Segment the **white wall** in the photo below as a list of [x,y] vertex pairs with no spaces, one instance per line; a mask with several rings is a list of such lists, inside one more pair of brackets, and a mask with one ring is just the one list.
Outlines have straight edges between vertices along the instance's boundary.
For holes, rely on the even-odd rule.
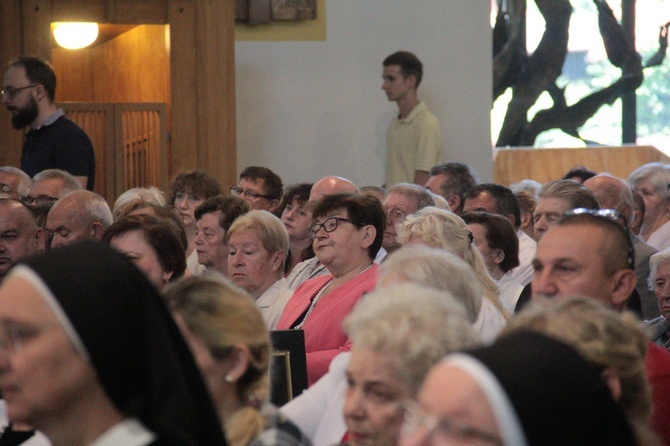
[[381,89],[381,64],[384,57],[398,50],[408,50],[417,54],[424,64],[424,78],[418,93],[441,122],[444,141],[443,160],[457,160],[474,165],[482,180],[491,180],[492,174],[490,129],[491,77],[491,34],[489,22],[490,1],[480,0],[327,0],[327,40],[318,42],[236,42],[238,172],[248,165],[264,165],[278,173],[286,184],[313,180],[332,174],[347,177],[358,185],[381,185],[384,179],[385,129],[396,110],[396,103],[389,103]]

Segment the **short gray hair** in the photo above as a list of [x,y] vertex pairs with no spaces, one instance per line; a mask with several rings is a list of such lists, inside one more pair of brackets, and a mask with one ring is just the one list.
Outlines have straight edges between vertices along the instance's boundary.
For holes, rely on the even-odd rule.
[[123,208],[131,203],[142,202],[151,203],[162,207],[166,207],[166,201],[164,193],[156,187],[142,188],[144,187],[136,187],[127,190],[118,196],[114,204],[112,213],[115,219],[117,219]]
[[72,175],[64,170],[56,169],[46,169],[35,175],[32,180],[35,183],[41,181],[53,179],[60,179],[63,184],[63,189],[59,198],[64,196],[74,191],[83,189],[81,183]]
[[69,193],[55,203],[54,207],[65,201],[75,201],[77,205],[78,218],[82,224],[89,225],[95,222],[100,223],[105,230],[113,223],[112,213],[106,200],[99,194],[86,190],[76,190]]
[[18,195],[22,197],[26,197],[29,191],[32,184],[32,180],[29,175],[22,170],[18,168],[11,166],[1,166],[0,171],[8,174],[17,176],[19,179],[17,190]]
[[387,197],[392,193],[397,193],[403,195],[416,202],[417,210],[421,209],[428,206],[434,206],[436,204],[431,192],[427,189],[419,185],[408,183],[398,183],[387,190]]
[[649,261],[650,271],[650,275],[648,279],[648,286],[650,290],[654,291],[654,284],[657,278],[658,268],[663,264],[670,263],[670,248],[666,248],[650,256]]
[[366,348],[382,354],[391,359],[395,366],[394,371],[415,396],[429,369],[447,353],[475,347],[479,342],[473,328],[466,318],[464,307],[449,294],[411,284],[402,284],[387,288],[381,288],[366,296],[344,321],[344,328],[355,348]]
[[406,245],[389,256],[387,260],[381,264],[380,275],[378,283],[385,284],[388,280],[405,281],[429,288],[449,293],[465,307],[468,318],[472,324],[476,321],[481,307],[482,297],[482,292],[477,279],[471,267],[458,256],[443,249],[434,248],[424,245]]
[[599,202],[593,193],[585,186],[573,180],[554,180],[544,184],[539,193],[539,198],[561,198],[569,203],[570,209],[583,208],[596,210],[600,209]]
[[628,183],[632,188],[636,188],[636,183],[641,180],[648,180],[660,193],[662,197],[666,199],[670,198],[670,193],[668,190],[668,184],[670,184],[670,165],[658,162],[653,162],[651,163],[645,164],[631,173],[628,179]]

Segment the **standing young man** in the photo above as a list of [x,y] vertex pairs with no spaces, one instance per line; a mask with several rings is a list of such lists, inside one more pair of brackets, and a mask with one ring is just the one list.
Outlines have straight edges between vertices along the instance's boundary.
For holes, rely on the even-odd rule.
[[387,152],[386,157],[386,188],[402,182],[424,185],[428,179],[430,169],[440,161],[441,155],[442,138],[438,120],[418,98],[417,90],[422,78],[422,63],[413,53],[401,51],[388,56],[383,63],[383,82],[382,87],[389,101],[397,102],[399,113],[392,120],[387,130],[386,141]]

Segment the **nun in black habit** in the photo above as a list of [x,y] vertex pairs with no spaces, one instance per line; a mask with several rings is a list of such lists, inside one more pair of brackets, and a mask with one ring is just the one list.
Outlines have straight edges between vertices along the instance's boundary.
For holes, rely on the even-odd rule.
[[224,434],[210,398],[189,350],[163,301],[147,279],[128,261],[108,247],[98,243],[87,242],[50,251],[15,267],[0,286],[0,390],[7,404],[9,418],[13,421],[28,424],[45,433],[54,445],[136,446],[151,445],[226,445]]

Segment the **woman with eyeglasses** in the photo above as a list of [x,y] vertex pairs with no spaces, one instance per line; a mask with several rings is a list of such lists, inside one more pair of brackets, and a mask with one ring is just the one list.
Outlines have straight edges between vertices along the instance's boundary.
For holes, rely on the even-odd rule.
[[339,353],[350,349],[351,342],[342,329],[341,323],[361,298],[375,287],[377,267],[373,261],[382,243],[385,220],[385,213],[379,200],[350,194],[325,195],[317,204],[313,212],[313,224],[310,228],[314,251],[318,259],[330,273],[307,281],[300,286],[288,302],[275,329],[304,329],[307,357],[308,381],[310,385],[326,373],[331,360]]
[[188,243],[186,254],[187,260],[187,271],[191,274],[197,274],[199,267],[198,259],[194,241],[196,234],[195,219],[194,210],[208,198],[216,196],[222,193],[221,187],[215,178],[204,172],[196,170],[191,172],[180,172],[172,181],[169,188],[169,197],[167,201],[169,205],[174,206],[179,213],[183,221]]

